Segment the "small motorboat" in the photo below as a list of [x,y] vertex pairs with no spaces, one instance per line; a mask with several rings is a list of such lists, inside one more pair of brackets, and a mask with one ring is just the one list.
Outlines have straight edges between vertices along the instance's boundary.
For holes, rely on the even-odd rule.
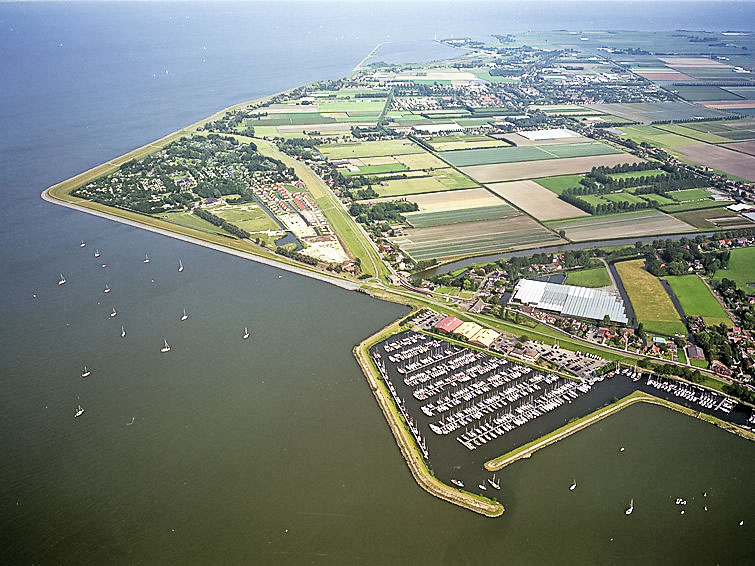
[[99,249],[96,249],[94,253],[94,257],[97,258],[99,258],[101,254],[100,253]]
[[632,514],[633,510],[633,499],[631,499],[630,502],[630,506],[626,509],[625,514],[628,515]]
[[575,479],[573,483],[569,488],[571,490],[577,489],[576,488],[577,484]]
[[80,248],[82,248],[86,246],[86,243],[82,240],[80,243]]
[[462,488],[464,487],[464,483],[460,480],[455,479],[451,479],[451,483],[457,486],[457,487]]
[[148,262],[149,264],[150,260],[147,254],[145,252],[145,257],[143,261],[143,263],[147,264]]
[[61,272],[60,277],[58,283],[59,286],[63,285],[66,283],[66,279],[64,277],[62,273]]
[[182,272],[184,269],[184,267],[181,260],[179,258],[179,263],[178,272]]
[[126,333],[124,326],[122,324],[121,333],[121,337],[125,339]]

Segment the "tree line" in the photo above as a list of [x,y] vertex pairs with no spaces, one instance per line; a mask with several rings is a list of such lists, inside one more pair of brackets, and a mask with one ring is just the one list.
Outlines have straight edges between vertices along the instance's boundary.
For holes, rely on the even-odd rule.
[[206,210],[196,207],[198,208],[194,208],[193,213],[200,218],[208,222],[241,239],[249,239],[250,235],[247,231]]

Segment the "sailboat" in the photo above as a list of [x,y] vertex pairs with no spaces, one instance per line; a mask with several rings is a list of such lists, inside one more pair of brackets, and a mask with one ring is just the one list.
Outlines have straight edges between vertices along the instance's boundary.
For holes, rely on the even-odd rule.
[[246,340],[247,339],[249,338],[250,334],[247,327],[244,328],[244,333],[242,337],[242,339]]
[[85,365],[82,374],[81,372],[81,377],[84,378],[88,377],[91,374],[90,369],[89,371],[86,365]]
[[145,252],[145,260],[144,258],[143,263],[147,264],[148,262],[149,264],[150,260],[147,254]]
[[180,320],[183,321],[185,321],[188,317],[189,316],[186,312],[186,310],[184,307],[183,311],[183,315],[182,315]]
[[457,487],[462,488],[464,487],[464,483],[460,480],[455,479],[451,479],[451,483],[452,483],[457,486]]
[[122,324],[121,333],[121,337],[125,339],[126,333],[124,326]]
[[494,489],[499,490],[500,490],[500,483],[496,482],[495,473],[492,478],[493,479],[490,478],[487,480],[488,482]]
[[626,515],[630,515],[633,511],[633,497],[630,501],[630,505],[629,508],[626,509],[625,513]]
[[74,418],[76,418],[80,416],[84,413],[84,411],[83,407],[79,404],[74,414]]
[[113,318],[117,315],[117,312],[114,306],[113,309],[111,313],[110,312],[110,317]]
[[576,479],[574,479],[573,483],[569,488],[570,490],[574,490],[576,487],[577,486]]
[[178,272],[182,272],[184,269],[184,267],[181,260],[179,258],[179,263]]
[[484,483],[480,483],[482,484],[478,484],[478,486],[481,490],[485,491],[487,489]]
[[82,240],[80,244],[81,249],[82,248],[85,247],[86,243]]
[[164,346],[160,349],[161,353],[166,353],[170,351],[171,349],[168,343],[167,344],[167,340],[164,339]]
[[109,285],[107,283],[104,289],[103,288],[103,293],[108,294],[110,291]]
[[100,253],[99,249],[96,249],[94,253],[94,257],[97,258],[99,258],[101,254]]
[[59,287],[60,286],[66,283],[66,279],[64,277],[62,273],[61,272],[60,277],[58,283]]

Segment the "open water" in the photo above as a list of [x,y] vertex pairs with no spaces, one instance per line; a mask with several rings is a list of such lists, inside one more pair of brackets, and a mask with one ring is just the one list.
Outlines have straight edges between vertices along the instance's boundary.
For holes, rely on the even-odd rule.
[[[751,444],[707,425],[655,407],[636,406],[502,472],[504,517],[488,520],[430,497],[415,485],[350,351],[355,343],[405,312],[403,307],[42,202],[38,195],[45,187],[164,135],[224,107],[311,81],[344,75],[379,42],[562,27],[708,28],[737,29],[755,20],[751,3],[682,4],[682,9],[639,10],[628,4],[533,5],[424,3],[196,3],[0,3],[0,238],[0,400],[0,562],[7,564],[249,564],[474,564],[503,561],[513,564],[727,564],[748,562],[755,549],[753,472],[755,453]],[[690,502],[684,517],[672,501],[678,496]],[[623,511],[633,496],[636,511],[628,518]],[[80,402],[87,412],[75,421],[72,412]],[[169,354],[158,353],[164,338],[173,346]],[[84,363],[93,372],[85,381],[79,377]],[[708,491],[709,512],[702,511],[702,493]],[[240,339],[244,325],[253,333],[248,342]],[[59,272],[69,281],[57,286]],[[179,322],[183,307],[191,316]],[[567,490],[575,477],[580,488]]]

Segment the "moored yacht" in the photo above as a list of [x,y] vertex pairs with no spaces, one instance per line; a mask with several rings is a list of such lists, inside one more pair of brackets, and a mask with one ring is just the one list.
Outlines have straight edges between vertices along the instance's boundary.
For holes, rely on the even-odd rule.
[[81,249],[82,248],[86,246],[86,243],[82,240],[80,244]]
[[570,490],[574,490],[576,488],[577,484],[576,479],[572,482],[574,483],[569,487]]
[[110,289],[108,284],[106,284],[104,290],[103,288],[103,293],[107,294],[109,293],[111,289]]
[[452,483],[458,487],[462,488],[464,487],[464,483],[460,480],[455,479],[451,479],[451,483]]
[[494,474],[492,478],[490,478],[487,480],[490,485],[496,490],[500,490],[500,483],[496,481],[495,474]]

